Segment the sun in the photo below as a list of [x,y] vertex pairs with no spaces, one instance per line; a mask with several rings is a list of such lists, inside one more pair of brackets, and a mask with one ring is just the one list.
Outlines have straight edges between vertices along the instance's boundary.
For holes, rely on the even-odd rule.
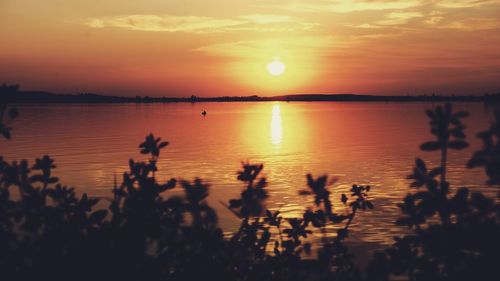
[[269,73],[270,74],[274,76],[278,76],[282,75],[285,71],[286,66],[285,65],[283,62],[277,59],[275,59],[267,65],[267,69]]

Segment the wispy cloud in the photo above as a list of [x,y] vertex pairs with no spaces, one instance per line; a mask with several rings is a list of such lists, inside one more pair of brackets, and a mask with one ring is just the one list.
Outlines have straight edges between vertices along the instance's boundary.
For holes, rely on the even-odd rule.
[[304,36],[300,37],[291,37],[275,39],[254,40],[230,42],[226,43],[213,44],[201,47],[196,50],[213,56],[239,57],[242,58],[249,58],[255,56],[268,56],[269,54],[281,49],[293,50],[300,53],[314,50],[315,54],[319,55],[323,53],[327,54],[333,48],[338,48],[346,45],[346,41],[339,41],[335,36]]
[[417,12],[393,12],[389,14],[388,14],[385,19],[382,20],[377,22],[377,24],[382,25],[398,25],[405,24],[412,19],[424,17],[423,13]]
[[447,9],[435,10],[428,12],[406,11],[398,11],[386,13],[381,19],[373,19],[364,23],[352,24],[346,24],[345,26],[363,29],[381,29],[390,30],[387,32],[393,32],[389,28],[402,28],[408,30],[418,30],[422,31],[426,30],[431,31],[437,29],[447,29],[459,31],[468,31],[485,30],[500,29],[500,18],[492,17],[488,17],[477,15],[471,16],[469,7],[469,13],[465,13]]
[[310,22],[303,22],[292,18],[286,15],[262,14],[251,14],[238,16],[234,18],[216,18],[210,17],[188,16],[154,15],[127,15],[92,18],[75,21],[81,24],[94,28],[105,28],[109,27],[140,31],[163,32],[171,32],[208,33],[235,31],[277,32],[282,31],[299,31],[312,29],[319,24]]
[[286,9],[296,12],[328,12],[345,13],[361,11],[370,11],[393,10],[405,9],[418,6],[420,1],[414,0],[375,0],[371,1],[367,0],[323,0],[321,1],[303,1],[295,2],[286,6]]
[[206,17],[188,16],[169,16],[147,15],[126,15],[120,16],[94,18],[89,18],[82,21],[83,24],[93,28],[99,28],[112,27],[132,30],[147,31],[182,32],[193,32],[197,33],[214,32],[239,25],[246,23],[242,20],[224,19],[219,19]]
[[350,27],[360,28],[367,29],[375,29],[382,28],[381,26],[373,24],[368,23],[364,23],[362,24],[354,25],[350,24],[346,24],[345,26]]
[[440,23],[444,18],[444,13],[440,11],[435,10],[430,12],[424,21],[426,24],[431,25],[435,25]]
[[239,16],[239,18],[258,24],[265,24],[276,23],[291,22],[292,20],[291,16],[285,15],[265,14],[253,14],[249,15],[245,15]]
[[453,29],[465,31],[489,30],[494,29],[500,29],[500,20],[496,19],[488,18],[468,18],[470,19],[459,20],[450,22],[445,24],[440,27],[444,28]]
[[469,8],[482,6],[489,5],[500,4],[500,0],[442,0],[437,2],[437,6],[444,8]]
[[419,12],[412,12],[398,11],[396,12],[391,12],[384,15],[382,19],[374,20],[360,24],[354,25],[356,24],[346,24],[346,26],[364,29],[376,29],[392,27],[397,27],[403,25],[408,25],[412,20],[417,19],[422,19],[425,17],[423,13]]

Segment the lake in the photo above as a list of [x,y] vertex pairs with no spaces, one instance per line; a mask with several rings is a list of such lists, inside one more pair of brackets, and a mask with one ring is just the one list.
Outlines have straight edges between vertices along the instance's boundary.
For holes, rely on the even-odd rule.
[[[128,170],[128,159],[143,160],[146,156],[139,154],[138,145],[149,132],[171,143],[161,152],[157,177],[163,181],[171,177],[187,179],[199,177],[211,184],[209,203],[217,209],[221,225],[225,231],[233,231],[240,221],[220,203],[239,196],[242,185],[235,177],[242,161],[264,164],[264,175],[268,178],[270,197],[267,203],[268,208],[281,211],[287,217],[299,216],[308,206],[312,206],[312,198],[298,195],[299,190],[306,188],[305,174],[311,173],[315,176],[326,174],[339,179],[331,189],[336,207],[341,212],[340,195],[348,190],[352,184],[365,184],[373,186],[369,196],[375,206],[374,211],[359,214],[355,219],[349,240],[356,242],[366,242],[382,245],[391,244],[393,236],[406,231],[393,223],[400,214],[397,205],[410,190],[406,176],[411,172],[416,156],[421,157],[429,163],[437,164],[438,153],[419,151],[419,144],[431,139],[427,116],[423,111],[436,105],[431,103],[264,102],[223,103],[113,104],[43,104],[19,105],[20,117],[15,121],[12,141],[0,140],[0,154],[7,160],[33,159],[47,154],[55,158],[57,167],[55,174],[65,184],[76,188],[77,192],[102,197],[110,196],[115,176],[120,182],[122,173]],[[452,186],[467,186],[477,190],[484,190],[485,175],[482,169],[466,169],[465,164],[475,150],[482,145],[474,136],[489,126],[492,110],[482,103],[456,103],[453,108],[470,112],[471,116],[465,119],[467,138],[472,146],[466,150],[450,153],[449,178]],[[203,110],[208,111],[206,116],[200,115]]]

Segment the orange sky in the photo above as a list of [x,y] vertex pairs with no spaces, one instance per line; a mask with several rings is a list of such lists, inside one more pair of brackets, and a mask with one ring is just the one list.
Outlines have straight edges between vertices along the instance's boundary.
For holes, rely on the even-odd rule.
[[[93,92],[116,95],[184,96],[271,95],[301,93],[429,94],[477,94],[500,91],[500,0],[196,0],[148,0],[136,1],[114,0],[0,0],[0,82],[20,83],[23,89],[42,89],[60,93],[73,92]],[[267,64],[276,59],[281,60],[286,66],[285,74],[273,77],[266,70]]]

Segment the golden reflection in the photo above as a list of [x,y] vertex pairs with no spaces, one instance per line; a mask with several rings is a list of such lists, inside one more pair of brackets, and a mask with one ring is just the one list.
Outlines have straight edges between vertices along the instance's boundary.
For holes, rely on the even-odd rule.
[[[258,103],[247,106],[247,112],[239,127],[240,131],[238,134],[239,141],[248,149],[244,157],[252,156],[253,157],[249,160],[266,163],[268,168],[284,161],[292,161],[308,152],[309,145],[310,129],[309,127],[311,123],[309,116],[303,109],[303,105],[299,103],[274,102],[272,103]],[[287,168],[284,165],[279,167]]]
[[274,145],[280,145],[282,141],[283,137],[283,130],[281,114],[280,104],[278,103],[273,106],[272,111],[272,116],[270,126],[270,135],[271,143]]

